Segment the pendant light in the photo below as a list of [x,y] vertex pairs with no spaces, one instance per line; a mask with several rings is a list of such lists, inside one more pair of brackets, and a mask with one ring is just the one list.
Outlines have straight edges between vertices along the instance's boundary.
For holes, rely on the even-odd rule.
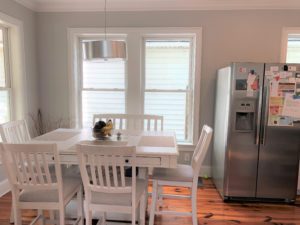
[[106,20],[107,16],[107,0],[104,0],[104,40],[88,41],[84,41],[83,44],[83,58],[84,60],[93,61],[112,60],[110,59],[117,60],[126,60],[126,45],[125,41],[117,40],[107,40],[107,24]]

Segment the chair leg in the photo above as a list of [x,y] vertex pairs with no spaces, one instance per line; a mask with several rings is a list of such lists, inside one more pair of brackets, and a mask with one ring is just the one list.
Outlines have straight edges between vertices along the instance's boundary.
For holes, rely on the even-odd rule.
[[22,225],[21,215],[21,211],[22,210],[18,209],[15,205],[13,210],[14,220],[14,225]]
[[192,194],[191,198],[192,204],[192,219],[193,225],[198,225],[197,210],[197,186],[196,188],[192,188]]
[[80,216],[80,220],[79,225],[83,225],[84,223],[84,219],[83,204],[83,197],[82,188],[81,186],[77,194],[77,215],[78,219]]
[[64,206],[60,206],[59,213],[59,224],[61,225],[65,225],[65,210]]
[[145,205],[146,200],[145,196],[148,196],[148,192],[146,190],[141,198],[140,203],[140,212],[139,225],[145,225],[145,219],[146,207],[146,203]]
[[41,214],[42,217],[39,224],[41,225],[45,225],[45,217],[44,219],[43,215],[44,217],[43,210],[39,209],[37,211],[39,217]]
[[53,210],[49,210],[49,214],[50,220],[55,220],[55,211]]
[[85,225],[92,225],[92,211],[90,211],[90,210],[87,203],[85,205],[85,214],[86,212],[85,219]]
[[136,208],[134,207],[132,207],[132,223],[130,224],[135,225],[136,225]]
[[152,201],[150,211],[149,225],[153,225],[154,224],[154,220],[156,208],[157,197],[158,185],[157,181],[154,180],[153,182],[152,195]]
[[13,211],[14,213],[14,208],[12,207],[14,207],[12,203],[11,209],[10,218],[10,222],[11,224],[14,223],[14,214]]
[[102,218],[101,225],[105,225],[106,223],[106,212],[103,212],[103,217]]
[[163,191],[163,187],[162,186],[158,186],[157,193],[158,199],[157,203],[159,207],[163,206],[163,195],[162,197]]

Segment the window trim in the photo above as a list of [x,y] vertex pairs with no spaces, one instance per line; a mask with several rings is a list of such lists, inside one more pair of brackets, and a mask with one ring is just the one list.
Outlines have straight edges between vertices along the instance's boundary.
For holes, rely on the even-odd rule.
[[284,27],[282,30],[281,46],[281,50],[280,61],[282,63],[286,63],[287,52],[288,42],[288,35],[293,33],[300,34],[300,27]]
[[4,13],[0,12],[0,20],[2,25],[8,29],[8,35],[9,53],[8,58],[9,62],[9,66],[11,90],[10,100],[11,104],[11,120],[26,118],[30,112],[28,106],[27,92],[26,79],[26,72],[25,49],[24,30],[24,26],[23,21],[19,20]]
[[[141,56],[142,52],[143,37],[150,37],[154,35],[157,37],[158,34],[177,35],[186,35],[195,36],[195,47],[194,45],[195,55],[193,62],[194,66],[194,71],[195,76],[193,86],[194,94],[193,101],[194,105],[193,114],[193,132],[192,143],[183,144],[186,146],[191,146],[191,150],[196,145],[199,137],[200,123],[200,96],[202,56],[201,52],[202,50],[202,27],[160,27],[138,28],[124,27],[122,28],[108,28],[107,33],[114,35],[121,35],[130,36],[138,35],[142,38],[136,39],[134,45],[138,39],[139,41],[140,49],[133,52],[130,48],[131,43],[129,39],[127,43],[130,54],[139,54],[139,58],[136,64],[140,65],[139,68],[126,68],[127,74],[133,74],[138,71],[141,73],[144,68]],[[78,58],[79,40],[81,37],[94,36],[99,36],[99,34],[104,33],[104,28],[68,28],[68,66],[69,88],[69,103],[70,127],[79,128],[78,105],[77,98],[78,100],[78,69],[78,63],[80,59]],[[144,103],[142,102],[143,96],[138,96],[136,97],[142,103],[134,109],[138,113],[142,113]],[[126,113],[132,113],[131,105],[126,102]],[[141,88],[143,88],[143,75],[135,82],[139,82]],[[127,76],[126,79],[126,90],[130,89],[129,86]],[[126,95],[126,101],[130,95],[129,90]],[[142,93],[144,91],[138,90]],[[130,64],[130,59],[128,61]]]

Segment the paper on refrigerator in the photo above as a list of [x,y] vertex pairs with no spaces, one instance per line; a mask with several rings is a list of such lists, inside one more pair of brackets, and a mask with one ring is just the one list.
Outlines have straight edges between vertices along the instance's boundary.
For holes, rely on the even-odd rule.
[[282,112],[282,115],[285,116],[291,117],[296,119],[300,119],[300,99],[296,98],[295,99],[293,94],[286,94],[284,101]]

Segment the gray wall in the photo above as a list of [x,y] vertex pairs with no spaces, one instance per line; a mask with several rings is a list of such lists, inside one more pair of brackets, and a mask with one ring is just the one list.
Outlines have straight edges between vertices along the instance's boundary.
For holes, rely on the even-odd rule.
[[[213,125],[216,70],[234,61],[277,62],[280,60],[281,41],[281,32],[283,27],[300,26],[300,11],[267,11],[263,10],[253,11],[248,11],[209,11],[169,12],[117,12],[109,13],[108,19],[110,27],[189,27],[198,26],[203,28],[202,68],[201,91],[200,127],[204,124]],[[43,112],[58,117],[68,117],[69,113],[68,105],[69,95],[68,97],[67,54],[67,27],[101,27],[103,24],[103,14],[99,13],[89,12],[87,13],[38,13],[37,18],[38,58],[40,81],[40,105]],[[210,155],[206,160],[206,165],[210,165]]]
[[[39,103],[38,96],[38,76],[37,71],[36,48],[36,14],[32,11],[24,7],[12,0],[0,0],[0,11],[5,14],[15,18],[19,20],[23,21],[24,29],[25,54],[26,81],[25,85],[28,92],[28,111],[36,113]],[[0,183],[4,179],[3,170],[2,166],[0,164]]]

